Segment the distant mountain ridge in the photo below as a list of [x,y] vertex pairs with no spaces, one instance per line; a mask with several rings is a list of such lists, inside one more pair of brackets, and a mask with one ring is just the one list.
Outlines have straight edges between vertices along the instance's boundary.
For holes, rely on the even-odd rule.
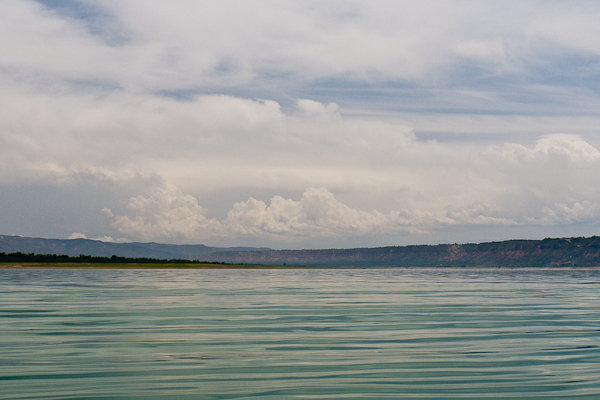
[[0,252],[10,253],[19,252],[24,253],[68,255],[73,256],[86,255],[104,257],[116,256],[132,258],[177,259],[197,260],[208,254],[222,251],[241,252],[251,250],[257,251],[270,250],[267,248],[235,247],[226,248],[212,247],[202,245],[183,245],[163,244],[151,242],[147,243],[134,242],[128,243],[103,242],[98,240],[86,239],[55,239],[24,237],[18,236],[0,235]]
[[236,252],[228,251],[206,254],[206,261],[241,263],[282,264],[312,266],[353,267],[488,267],[600,267],[600,237],[596,236],[589,238],[567,238],[536,240],[513,240],[473,244],[445,244],[435,245],[397,246],[372,248],[309,250],[279,250]]
[[472,244],[454,244],[399,246],[372,248],[305,250],[273,250],[266,248],[236,247],[227,248],[211,247],[203,245],[175,245],[155,243],[114,243],[85,239],[47,239],[0,235],[0,252],[11,253],[15,252],[45,254],[65,254],[71,256],[85,255],[109,257],[113,255],[132,258],[183,259],[216,262],[258,264],[336,267],[537,267],[600,267],[600,237],[596,236],[590,237],[546,239],[540,240],[513,240]]

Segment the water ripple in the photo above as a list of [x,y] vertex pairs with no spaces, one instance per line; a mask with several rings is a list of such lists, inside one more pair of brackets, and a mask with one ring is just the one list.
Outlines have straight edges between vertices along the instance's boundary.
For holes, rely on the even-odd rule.
[[600,273],[596,271],[543,271],[443,269],[362,270],[0,270],[0,385],[4,399],[404,399],[600,399]]

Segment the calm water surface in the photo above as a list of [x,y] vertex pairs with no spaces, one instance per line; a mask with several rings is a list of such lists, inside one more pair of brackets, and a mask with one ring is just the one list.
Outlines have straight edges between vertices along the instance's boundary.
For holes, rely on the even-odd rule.
[[483,399],[600,399],[600,271],[537,271],[446,269],[294,270],[0,270],[0,399]]

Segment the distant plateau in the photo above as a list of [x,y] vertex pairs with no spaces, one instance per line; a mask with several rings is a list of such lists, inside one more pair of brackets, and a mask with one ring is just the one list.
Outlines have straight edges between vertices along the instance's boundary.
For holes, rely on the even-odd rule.
[[97,257],[111,257],[150,258],[162,260],[174,259],[237,264],[256,264],[321,267],[521,267],[544,268],[585,268],[600,267],[600,237],[548,238],[541,240],[512,240],[471,244],[454,244],[394,246],[371,248],[288,250],[274,250],[266,248],[240,247],[221,248],[202,245],[180,245],[153,243],[113,243],[87,239],[57,239],[37,238],[8,235],[0,235],[0,253],[52,254],[73,256],[86,255]]

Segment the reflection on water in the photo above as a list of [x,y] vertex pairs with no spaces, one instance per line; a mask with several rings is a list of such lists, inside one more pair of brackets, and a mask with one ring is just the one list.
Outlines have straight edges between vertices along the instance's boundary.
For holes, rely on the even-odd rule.
[[412,398],[417,399],[519,399],[600,399],[600,271],[544,271],[447,269],[299,270],[0,270],[0,398],[7,399],[356,399]]

